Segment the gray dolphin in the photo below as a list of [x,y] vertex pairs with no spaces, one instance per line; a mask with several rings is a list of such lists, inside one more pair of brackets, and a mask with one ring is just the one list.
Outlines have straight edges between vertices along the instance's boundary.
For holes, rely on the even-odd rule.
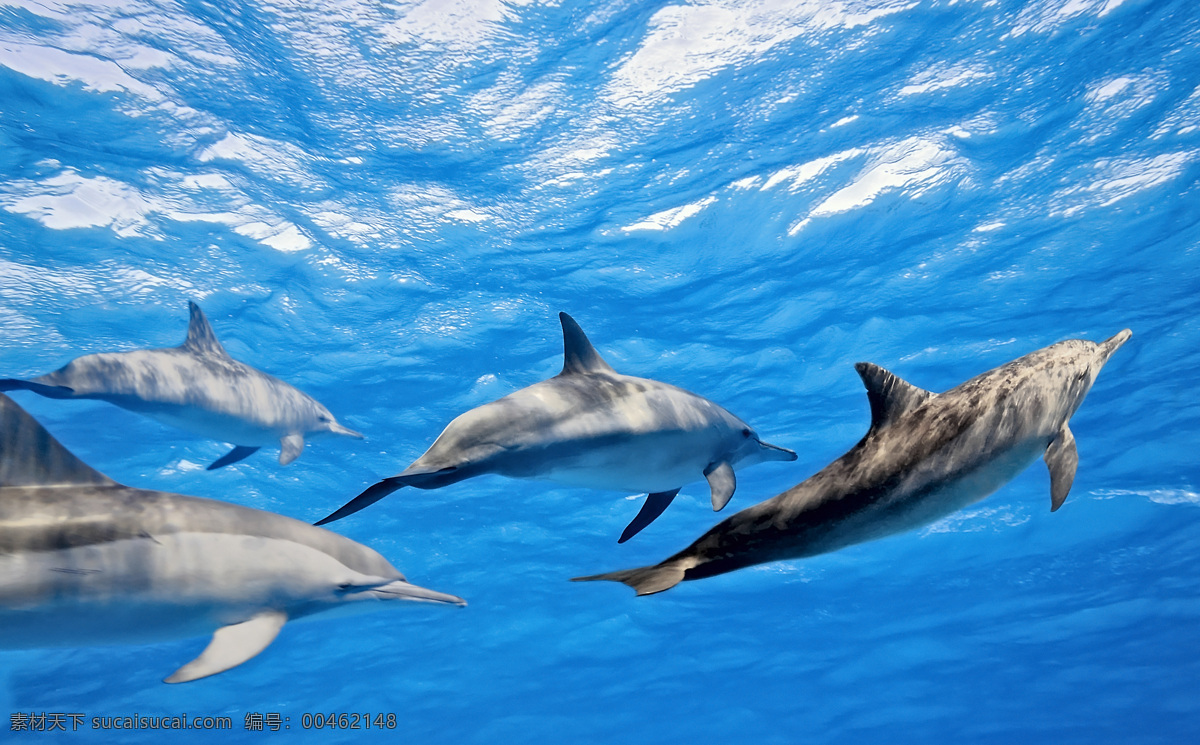
[[0,394],[0,647],[13,648],[150,642],[213,633],[212,640],[200,656],[165,679],[169,683],[185,682],[222,672],[255,656],[271,643],[285,622],[346,605],[368,610],[371,600],[407,600],[466,605],[461,598],[415,586],[374,550],[326,530],[277,514],[211,500],[122,486],[80,461],[7,396]]
[[302,453],[305,435],[332,433],[362,439],[362,435],[339,424],[322,404],[283,381],[233,359],[222,347],[200,307],[189,301],[190,317],[187,339],[180,347],[93,354],[75,359],[57,371],[28,380],[0,379],[0,391],[26,389],[50,398],[99,399],[212,439],[236,445],[233,450],[210,465],[209,470],[238,462],[265,445],[278,441],[281,445],[280,464],[287,465]]
[[872,415],[871,427],[865,437],[841,458],[790,490],[729,517],[685,549],[657,565],[574,579],[622,581],[643,595],[665,591],[681,581],[699,579],[766,562],[812,556],[925,525],[988,496],[1042,455],[1050,470],[1052,512],[1062,506],[1073,481],[1079,456],[1068,423],[1111,355],[1132,335],[1127,329],[1100,344],[1082,340],[1068,340],[1037,351],[989,371],[939,395],[916,387],[877,366],[863,362],[855,365],[867,389]]
[[427,451],[400,474],[377,483],[317,524],[325,524],[357,512],[405,485],[430,490],[483,474],[493,474],[601,489],[648,492],[647,501],[619,539],[623,543],[665,511],[682,486],[704,476],[710,485],[713,510],[720,511],[735,491],[734,465],[749,465],[770,460],[796,460],[795,452],[762,442],[750,426],[714,402],[666,383],[618,374],[601,358],[577,323],[567,313],[560,313],[564,342],[564,367],[560,374],[462,414],[451,422]]

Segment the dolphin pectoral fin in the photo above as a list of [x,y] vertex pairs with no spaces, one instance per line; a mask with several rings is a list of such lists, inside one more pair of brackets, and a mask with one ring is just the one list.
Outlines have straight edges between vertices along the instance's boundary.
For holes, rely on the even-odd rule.
[[320,526],[336,521],[355,513],[371,505],[406,485],[402,477],[397,476],[385,479],[373,485],[339,509],[313,525]]
[[1045,452],[1044,459],[1049,469],[1051,480],[1051,512],[1058,510],[1065,501],[1075,478],[1078,461],[1078,456],[1074,436],[1065,423],[1062,428]]
[[730,464],[725,460],[711,465],[703,472],[711,488],[713,511],[720,511],[728,502],[736,489],[736,480],[734,472]]
[[206,470],[214,470],[240,461],[254,453],[261,448],[256,446],[252,447],[248,446],[235,446],[231,451],[208,466]]
[[642,530],[660,516],[671,503],[680,490],[677,488],[669,492],[649,493],[640,511],[626,528],[617,543],[624,543]]
[[74,389],[66,386],[50,385],[19,379],[0,379],[0,393],[15,390],[27,390],[48,398],[57,399],[64,399],[73,397],[75,393]]
[[207,647],[197,658],[180,668],[163,681],[167,683],[182,683],[213,675],[237,666],[257,655],[273,641],[288,618],[285,612],[274,610],[262,612],[243,622],[222,627],[216,631]]
[[300,455],[304,447],[304,438],[302,434],[289,434],[281,439],[281,451],[279,462],[282,465],[288,465]]

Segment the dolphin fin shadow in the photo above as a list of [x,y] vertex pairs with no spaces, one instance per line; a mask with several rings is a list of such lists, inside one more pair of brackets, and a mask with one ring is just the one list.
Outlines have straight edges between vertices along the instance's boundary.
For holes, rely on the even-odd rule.
[[28,390],[48,398],[57,399],[64,399],[73,397],[75,393],[74,389],[64,386],[48,385],[40,383],[18,379],[0,379],[0,392],[4,392],[16,390]]
[[627,541],[659,517],[671,503],[681,489],[677,488],[670,491],[648,494],[646,499],[640,511],[625,529],[618,541],[619,544]]
[[242,460],[259,450],[259,446],[235,446],[231,451],[208,466],[206,470],[215,470]]

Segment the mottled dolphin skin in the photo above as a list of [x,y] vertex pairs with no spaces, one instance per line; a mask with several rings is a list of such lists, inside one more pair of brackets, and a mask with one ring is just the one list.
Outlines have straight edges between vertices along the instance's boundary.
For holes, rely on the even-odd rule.
[[280,464],[287,465],[302,453],[305,435],[332,433],[362,439],[362,435],[339,424],[322,404],[283,381],[233,359],[222,347],[200,307],[189,301],[190,322],[186,341],[180,347],[93,354],[75,359],[57,371],[28,380],[0,379],[0,391],[29,390],[50,398],[99,399],[212,439],[236,445],[233,450],[209,466],[209,471],[241,460],[265,445],[281,442]]
[[8,397],[0,393],[0,648],[136,643],[214,634],[205,651],[164,680],[169,683],[186,682],[221,672],[252,658],[270,644],[285,622],[340,607],[366,609],[380,607],[371,600],[406,600],[465,605],[463,599],[412,585],[387,560],[373,550],[334,533],[276,514],[211,500],[122,486],[78,460]]
[[749,465],[770,460],[796,460],[795,452],[764,443],[746,423],[711,401],[671,385],[616,373],[597,353],[578,324],[567,313],[559,313],[564,335],[564,367],[560,374],[462,414],[451,422],[425,453],[400,474],[373,485],[349,503],[316,524],[322,525],[355,513],[405,485],[431,490],[486,473],[601,489],[649,492],[644,506],[619,539],[623,543],[663,513],[683,485],[705,476],[710,485],[713,510],[722,509],[735,491],[734,465]]
[[1034,352],[981,375],[939,395],[911,385],[878,366],[867,363],[855,365],[868,391],[873,422],[866,436],[845,455],[794,488],[727,518],[685,549],[657,565],[579,578],[574,581],[608,580],[626,583],[642,595],[665,591],[681,581],[704,578],[771,561],[808,557],[925,525],[986,497],[1042,456],[1050,469],[1052,512],[1062,506],[1073,481],[1079,456],[1068,423],[1111,355],[1132,335],[1127,329],[1102,343],[1071,339]]

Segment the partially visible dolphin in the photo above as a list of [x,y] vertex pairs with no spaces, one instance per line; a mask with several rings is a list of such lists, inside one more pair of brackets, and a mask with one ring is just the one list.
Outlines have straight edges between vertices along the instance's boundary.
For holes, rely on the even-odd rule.
[[212,439],[236,445],[233,450],[210,465],[210,470],[238,462],[265,445],[278,441],[281,445],[280,464],[287,465],[302,453],[305,435],[332,433],[362,439],[362,435],[339,424],[322,404],[283,381],[231,358],[221,345],[199,306],[189,301],[190,319],[187,338],[181,347],[92,354],[75,359],[57,371],[28,380],[0,379],[0,391],[29,390],[50,398],[99,399]]
[[286,621],[340,607],[376,608],[371,600],[406,600],[465,605],[463,599],[413,585],[380,554],[343,536],[276,514],[211,500],[122,486],[81,462],[8,397],[0,393],[0,647],[13,648],[150,642],[213,633],[212,640],[200,656],[165,679],[169,683],[185,682],[222,672],[255,656],[271,643]]
[[915,387],[876,365],[861,363],[855,365],[867,389],[873,422],[866,436],[845,455],[794,488],[727,518],[685,549],[657,565],[579,578],[574,581],[608,580],[626,583],[642,595],[665,591],[683,580],[701,579],[761,563],[812,556],[921,526],[985,498],[1042,455],[1050,470],[1052,512],[1062,506],[1075,477],[1078,455],[1068,423],[1111,355],[1132,335],[1126,329],[1101,344],[1071,339],[1034,352],[974,378],[940,395]]
[[564,367],[560,374],[462,414],[451,422],[426,452],[401,473],[373,485],[350,502],[316,524],[325,524],[357,512],[405,485],[430,490],[483,474],[543,480],[575,486],[649,493],[645,504],[620,538],[623,543],[665,511],[682,486],[704,476],[710,485],[713,510],[720,511],[735,491],[734,465],[749,465],[770,460],[796,460],[795,452],[762,442],[746,423],[711,401],[671,385],[617,373],[601,358],[577,323],[567,313],[559,313],[564,337]]

